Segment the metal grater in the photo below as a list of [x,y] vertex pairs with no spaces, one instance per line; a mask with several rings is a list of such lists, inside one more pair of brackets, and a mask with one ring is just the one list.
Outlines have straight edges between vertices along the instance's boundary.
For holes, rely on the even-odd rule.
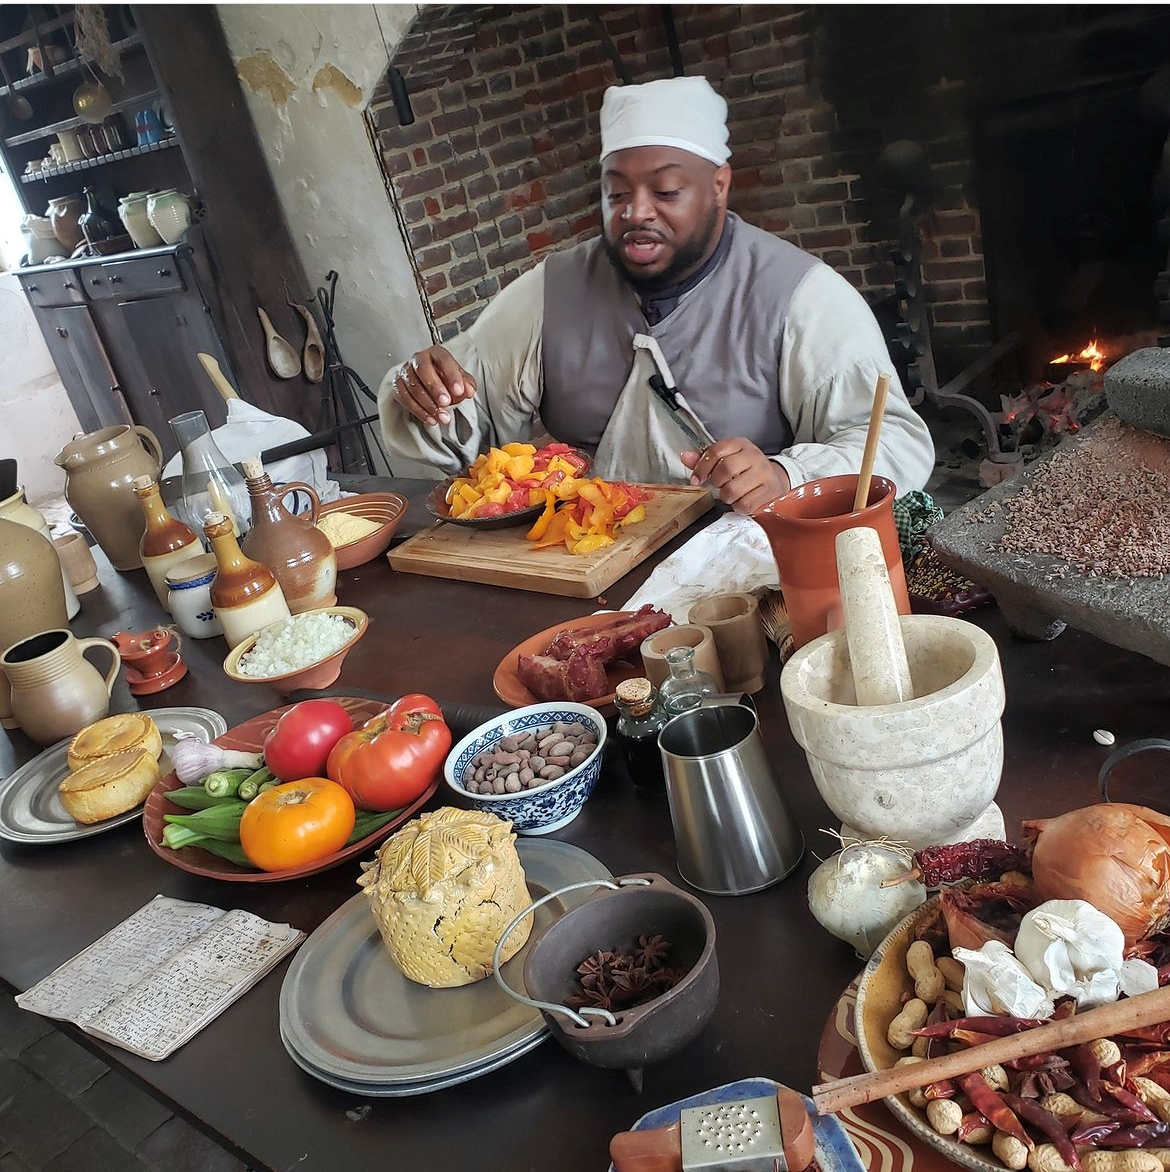
[[784,1153],[777,1098],[772,1095],[758,1098],[684,1109],[680,1115],[683,1172],[788,1172]]

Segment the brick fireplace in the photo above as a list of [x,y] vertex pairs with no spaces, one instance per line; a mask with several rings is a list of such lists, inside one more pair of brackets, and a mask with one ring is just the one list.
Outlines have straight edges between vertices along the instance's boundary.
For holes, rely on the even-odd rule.
[[[933,178],[929,209],[919,220],[929,321],[940,379],[950,378],[1031,313],[1034,327],[1052,332],[1053,299],[1070,296],[1071,271],[1037,279],[1042,250],[1034,238],[1048,202],[1067,222],[1055,236],[1087,252],[1060,261],[1068,269],[1121,232],[1128,271],[1110,276],[1125,286],[1131,329],[1154,325],[1153,281],[1160,262],[1148,195],[1166,128],[1142,122],[1135,100],[1143,81],[1168,62],[1170,9],[1159,6],[679,6],[671,8],[686,72],[705,74],[730,102],[734,208],[754,223],[802,246],[838,270],[868,298],[888,332],[898,319],[889,249],[896,239],[901,194],[883,183],[877,158],[890,141],[909,139],[924,147]],[[408,89],[415,122],[402,126],[387,79],[367,112],[370,128],[438,339],[468,327],[495,292],[549,252],[597,233],[597,115],[603,91],[617,80],[609,50],[587,7],[425,6],[391,58]],[[659,6],[602,6],[595,10],[634,82],[671,74],[668,40]],[[1092,182],[1107,195],[1112,175],[1121,195],[1106,208],[1069,196]],[[1083,140],[1089,130],[1104,136],[1098,158]],[[1053,138],[1042,162],[1035,145]]]

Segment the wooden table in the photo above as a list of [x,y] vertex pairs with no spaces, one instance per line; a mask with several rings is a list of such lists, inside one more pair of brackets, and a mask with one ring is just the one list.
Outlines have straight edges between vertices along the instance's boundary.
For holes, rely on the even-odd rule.
[[[702,1035],[670,1063],[648,1068],[642,1097],[621,1074],[581,1065],[551,1041],[500,1071],[448,1090],[409,1099],[362,1099],[321,1084],[295,1067],[278,1040],[277,1011],[283,965],[170,1058],[151,1064],[62,1027],[257,1169],[329,1172],[343,1166],[430,1170],[466,1168],[597,1170],[606,1168],[608,1139],[647,1110],[706,1088],[752,1075],[770,1076],[806,1091],[816,1080],[817,1041],[830,1009],[859,967],[851,949],[822,932],[806,909],[807,875],[834,846],[818,829],[835,823],[816,792],[783,713],[774,660],[768,685],[757,697],[765,742],[810,849],[799,871],[766,892],[735,898],[705,897],[717,924],[722,988],[716,1014]],[[158,894],[240,908],[310,931],[356,891],[357,862],[302,881],[257,885],[200,880],[166,864],[148,849],[138,822],[86,840],[36,848],[0,842],[0,979],[17,991],[28,987]],[[1006,759],[999,799],[1012,828],[1021,817],[1050,815],[1094,801],[1096,772],[1107,751],[1094,743],[1092,729],[1110,728],[1120,741],[1162,733],[1169,717],[1167,668],[1073,631],[1046,645],[1012,642],[994,609],[975,620],[997,637],[1007,678]],[[493,703],[491,673],[503,654],[531,632],[596,608],[593,603],[393,573],[383,559],[342,575],[339,596],[371,614],[371,633],[348,657],[340,683],[392,695],[420,689],[447,703]],[[638,795],[618,776],[605,776],[581,816],[556,836],[592,852],[617,874],[656,870],[677,881],[667,803]],[[233,724],[282,703],[264,686],[235,685],[220,670],[225,645],[218,639],[183,644],[191,674],[177,686],[139,704],[118,681],[113,711],[192,704],[217,709]],[[86,595],[72,629],[80,635],[149,628],[163,618],[142,571],[119,575],[101,561],[102,588]],[[0,740],[0,771],[5,775],[37,751],[19,732]],[[647,563],[608,591],[606,605],[621,604],[652,568]],[[663,549],[671,553],[690,533]]]

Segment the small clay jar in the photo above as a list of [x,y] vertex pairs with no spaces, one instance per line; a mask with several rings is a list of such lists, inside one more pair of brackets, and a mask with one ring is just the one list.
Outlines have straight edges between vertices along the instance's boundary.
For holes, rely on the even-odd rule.
[[[316,527],[320,502],[317,493],[307,484],[295,482],[275,487],[259,460],[246,460],[243,465],[251,501],[252,526],[241,542],[244,553],[267,566],[276,575],[292,614],[335,605],[337,568],[335,551],[328,537]],[[304,492],[310,500],[309,518],[299,517],[289,512],[283,504],[284,498],[295,490]]]
[[140,542],[140,556],[161,605],[169,612],[168,587],[165,579],[168,571],[177,565],[204,552],[200,538],[188,525],[170,515],[162,500],[157,483],[149,476],[136,477],[132,485],[134,493],[141,505],[147,526]]

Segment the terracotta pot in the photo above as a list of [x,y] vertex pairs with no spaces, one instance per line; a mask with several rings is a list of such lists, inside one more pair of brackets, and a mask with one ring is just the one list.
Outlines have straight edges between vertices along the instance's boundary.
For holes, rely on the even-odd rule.
[[[52,543],[52,535],[44,515],[27,503],[23,487],[19,487],[15,494],[5,500],[0,500],[0,517],[23,525],[36,531]],[[61,571],[66,600],[67,615],[70,620],[77,615],[81,606],[62,562]]]
[[752,516],[767,534],[775,559],[796,648],[843,624],[834,540],[839,532],[857,526],[873,527],[879,534],[899,614],[911,613],[899,543],[892,507],[896,491],[893,482],[877,476],[872,479],[867,505],[855,513],[852,508],[858,475],[845,475],[809,481],[780,497]]
[[[79,195],[74,194],[49,199],[47,215],[52,224],[54,234],[67,253],[71,253],[85,238],[78,221],[85,210],[85,204]],[[73,146],[76,152],[72,157],[66,147],[66,159],[70,160],[81,157],[79,147]]]
[[[0,660],[10,684],[13,715],[25,734],[42,745],[48,745],[74,734],[108,714],[110,696],[121,662],[117,648],[110,642],[97,638],[78,640],[66,629],[55,629],[42,632],[9,647]],[[83,658],[84,649],[100,646],[110,652],[112,663],[105,676]]]
[[[62,449],[54,461],[67,472],[65,497],[116,569],[123,571],[140,568],[142,564],[139,546],[145,529],[145,519],[132,487],[135,478],[144,474],[156,480],[160,474],[162,451],[156,436],[146,427],[119,425],[77,437]],[[144,443],[153,451],[147,454]]]
[[[278,580],[292,614],[335,605],[337,568],[334,548],[328,537],[316,528],[320,503],[317,493],[307,484],[296,482],[274,487],[269,474],[261,472],[258,476],[249,475],[246,481],[251,500],[252,526],[241,542],[242,552],[269,568]],[[310,501],[310,512],[307,518],[291,514],[283,504],[284,497],[294,491],[304,491]]]

